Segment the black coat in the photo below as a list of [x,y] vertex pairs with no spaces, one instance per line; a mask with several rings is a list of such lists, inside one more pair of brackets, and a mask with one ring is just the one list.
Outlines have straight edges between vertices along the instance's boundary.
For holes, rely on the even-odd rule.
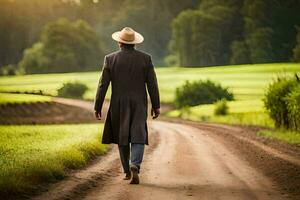
[[148,106],[146,88],[147,88],[152,104],[152,108],[159,108],[160,106],[159,91],[154,67],[151,60],[151,56],[147,54],[129,47],[124,47],[120,50],[104,57],[104,64],[101,77],[99,83],[96,96],[94,109],[101,112],[102,107],[109,84],[112,83],[112,92],[109,109],[105,123],[102,140],[103,144],[115,143],[121,145],[128,145],[129,142],[133,143],[148,144],[147,115],[147,104]]

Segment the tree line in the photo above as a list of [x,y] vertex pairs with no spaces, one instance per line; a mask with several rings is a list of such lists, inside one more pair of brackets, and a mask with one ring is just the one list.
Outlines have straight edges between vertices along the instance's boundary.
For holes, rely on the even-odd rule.
[[[125,26],[131,26],[144,35],[146,39],[144,43],[138,47],[153,54],[153,59],[157,65],[163,65],[163,59],[168,53],[168,45],[171,34],[171,21],[183,10],[189,8],[196,8],[198,4],[198,0],[179,0],[175,3],[171,0],[153,0],[149,1],[145,0],[101,0],[97,1],[91,0],[83,0],[79,1],[67,0],[53,0],[49,1],[33,0],[0,0],[0,67],[11,64],[15,66],[30,66],[25,69],[28,73],[69,71],[80,70],[93,70],[98,69],[102,64],[102,59],[103,55],[117,49],[117,45],[111,40],[111,34]],[[91,27],[95,33],[98,40],[95,48],[89,47],[83,47],[77,43],[77,48],[70,50],[75,44],[70,44],[70,39],[75,39],[75,43],[80,39],[73,34],[79,34],[79,32],[68,33],[64,32],[72,27],[78,20],[87,28]],[[76,59],[72,61],[72,57],[79,57],[84,50],[76,51],[76,49],[88,48],[98,54],[99,56],[91,55],[90,59],[99,61],[89,63],[83,62],[79,63],[80,58]],[[56,37],[55,44],[47,43],[47,36]],[[86,43],[92,47],[93,39],[88,36]],[[58,46],[61,50],[54,55],[48,51],[55,52]],[[56,36],[49,33],[51,29],[55,29]]]
[[125,26],[130,26],[134,28],[145,36],[145,42],[138,47],[152,54],[156,65],[204,66],[234,64],[300,61],[300,32],[297,27],[300,26],[300,0],[292,0],[179,0],[175,2],[171,0],[113,0],[82,0],[78,1],[70,0],[53,0],[49,1],[33,0],[0,0],[0,67],[11,64],[10,68],[21,66],[28,73],[74,71],[93,70],[98,69],[102,64],[103,55],[117,49],[116,45],[111,39],[111,33]]
[[175,18],[172,24],[172,38],[170,44],[171,56],[173,62],[177,61],[182,66],[204,66],[234,64],[259,63],[299,61],[299,57],[300,45],[299,41],[300,33],[298,26],[300,25],[300,0],[233,0],[202,0],[198,8],[183,11]]

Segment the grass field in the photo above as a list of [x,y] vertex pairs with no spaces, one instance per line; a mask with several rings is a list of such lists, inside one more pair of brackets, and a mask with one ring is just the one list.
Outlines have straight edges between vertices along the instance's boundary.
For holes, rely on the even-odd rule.
[[[279,64],[266,64],[246,65],[224,66],[200,68],[156,68],[161,95],[162,102],[169,103],[173,102],[175,89],[187,80],[211,79],[213,81],[218,82],[227,87],[232,91],[233,91],[237,100],[261,99],[268,84],[280,73],[291,74],[295,72],[300,72],[300,64],[283,63]],[[85,99],[92,99],[94,98],[97,85],[100,75],[100,71],[98,72],[72,73],[33,75],[2,77],[0,79],[0,91],[37,91],[41,90],[46,94],[57,95],[57,89],[61,87],[65,82],[72,81],[79,81],[84,83],[89,87],[89,91],[84,96]]]
[[167,116],[172,117],[178,117],[189,120],[197,121],[216,122],[230,124],[252,125],[270,127],[274,127],[274,123],[269,117],[264,108],[263,101],[259,99],[256,100],[241,100],[228,102],[229,111],[228,115],[224,116],[215,116],[214,113],[215,105],[212,104],[195,106],[188,109],[174,110],[168,113],[167,112]]
[[48,96],[37,95],[27,94],[18,94],[4,93],[0,93],[0,105],[13,104],[22,104],[26,103],[26,104],[30,103],[45,102],[51,102],[52,98]]
[[88,124],[86,125],[42,125],[0,126],[0,192],[19,192],[30,188],[39,183],[52,181],[60,179],[64,176],[66,169],[82,167],[88,159],[94,156],[102,154],[106,151],[106,146],[102,145],[100,141],[102,128],[102,124]]

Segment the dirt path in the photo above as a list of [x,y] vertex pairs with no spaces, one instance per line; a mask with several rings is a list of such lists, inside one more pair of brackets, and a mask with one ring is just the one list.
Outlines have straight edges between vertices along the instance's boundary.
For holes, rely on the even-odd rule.
[[[206,127],[195,127],[191,125],[159,121],[149,121],[150,133],[150,144],[146,149],[145,156],[141,171],[141,185],[129,185],[127,181],[122,180],[123,177],[116,147],[114,145],[107,155],[95,161],[85,169],[77,172],[71,173],[69,177],[62,181],[51,186],[48,191],[35,198],[36,200],[65,199],[86,199],[93,200],[100,199],[121,200],[138,199],[151,199],[155,200],[166,199],[190,199],[213,200],[217,199],[232,200],[252,200],[259,199],[266,200],[270,199],[275,200],[292,198],[293,199],[298,199],[297,192],[292,196],[288,196],[289,192],[283,191],[281,186],[271,177],[265,175],[264,170],[249,162],[234,145],[223,141],[227,139],[217,131],[224,132],[225,128],[230,126],[222,127],[224,126],[214,127],[219,131],[211,130]],[[251,146],[268,155],[276,158],[295,167],[295,173],[299,172],[299,157],[288,155],[279,151],[274,151],[262,143],[251,144],[251,143],[237,138],[237,145],[246,142]],[[91,103],[88,104],[77,102],[78,106],[91,109]],[[295,177],[296,183],[299,183],[299,177]],[[236,132],[235,127],[230,130]],[[62,99],[59,103],[63,103]]]

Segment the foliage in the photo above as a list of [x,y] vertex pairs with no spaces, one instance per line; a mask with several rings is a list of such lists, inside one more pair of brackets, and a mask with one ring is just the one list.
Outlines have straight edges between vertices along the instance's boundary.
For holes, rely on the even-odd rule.
[[288,118],[290,126],[291,129],[294,130],[300,131],[300,82],[298,82],[297,87],[296,87],[289,93],[285,99],[287,107],[288,113]]
[[45,55],[44,50],[45,48],[43,43],[40,42],[33,44],[32,48],[26,49],[24,52],[23,58],[22,59],[19,64],[19,68],[24,70],[26,74],[35,73],[45,73],[49,71],[50,71],[47,66],[49,66],[50,62],[49,58]]
[[100,42],[95,33],[92,29],[86,22],[79,20],[72,22],[66,19],[60,19],[57,21],[47,24],[43,30],[41,41],[33,45],[33,47],[25,50],[23,59],[21,61],[19,66],[27,73],[41,73],[58,72],[81,71],[96,69],[96,68],[103,56]]
[[58,90],[58,96],[65,97],[78,98],[82,98],[84,94],[88,89],[88,88],[85,84],[78,82],[67,82],[69,83],[64,83],[62,87],[59,89]]
[[174,20],[172,24],[172,38],[170,42],[170,47],[173,54],[179,56],[180,66],[206,66],[228,64],[229,62],[228,54],[232,40],[236,37],[235,33],[238,22],[239,17],[239,13],[237,12],[238,6],[234,6],[230,7],[225,4],[221,4],[219,0],[220,4],[203,6],[198,10],[189,10],[181,12]]
[[13,64],[17,64],[22,57],[23,51],[31,46],[39,39],[42,27],[50,21],[54,21],[60,17],[68,17],[70,18],[76,16],[76,12],[78,12],[77,6],[73,5],[69,3],[64,3],[60,0],[43,1],[39,0],[27,0],[17,1],[5,0],[1,0],[0,13],[0,42],[1,46],[0,51],[0,66],[4,65]]
[[227,101],[224,99],[222,99],[220,100],[215,103],[215,107],[214,114],[217,115],[227,115],[228,113],[229,108],[227,104]]
[[20,61],[23,51],[31,46],[38,41],[43,26],[49,22],[54,21],[62,17],[71,20],[76,20],[81,19],[88,22],[96,32],[103,45],[105,53],[116,50],[117,44],[111,40],[111,33],[125,26],[131,26],[145,36],[146,40],[140,47],[144,50],[150,52],[153,56],[153,61],[157,64],[161,64],[168,51],[167,47],[171,33],[170,23],[181,11],[185,9],[198,7],[199,0],[177,0],[175,4],[173,0],[166,0],[162,1],[158,0],[102,0],[97,2],[90,0],[80,0],[80,4],[78,0],[53,0],[49,1],[33,0],[11,1],[13,0],[1,0],[0,15],[0,43],[2,48],[0,50],[0,66],[10,64],[16,64]]
[[267,92],[264,99],[266,109],[268,110],[271,118],[275,121],[275,125],[276,127],[287,128],[287,129],[292,127],[291,122],[289,119],[289,111],[287,105],[286,98],[293,90],[297,84],[299,84],[296,78],[284,77],[282,78],[278,77],[274,82],[269,85]]
[[247,64],[251,63],[249,47],[247,45],[244,41],[233,41],[231,45],[231,52],[230,63],[233,64]]
[[0,126],[1,131],[0,144],[0,150],[1,154],[0,161],[0,191],[2,194],[6,192],[10,194],[14,193],[27,191],[38,184],[48,182],[52,182],[63,177],[67,169],[72,169],[81,167],[85,165],[87,161],[97,155],[103,154],[106,150],[106,146],[101,143],[101,133],[102,125],[96,124],[82,125],[37,125],[7,126]]
[[181,66],[206,66],[215,65],[236,64],[278,62],[289,61],[292,56],[292,51],[297,52],[297,47],[295,47],[296,29],[295,27],[300,25],[300,14],[298,10],[300,6],[300,1],[270,0],[263,1],[259,0],[202,0],[198,9],[182,11],[173,21],[172,26],[172,37],[170,43],[171,51],[173,55],[178,55]]
[[295,46],[296,30],[296,26],[300,24],[300,12],[299,14],[300,1],[296,0],[287,1],[285,0],[244,0],[243,10],[244,22],[244,40],[248,45],[250,49],[251,61],[252,63],[265,62],[280,62],[289,61],[292,56],[292,50]]
[[297,30],[298,30],[296,41],[297,42],[293,50],[293,56],[292,60],[298,62],[300,62],[300,29],[298,26]]
[[271,41],[274,36],[274,31],[270,28],[258,28],[248,37],[246,41],[249,47],[250,57],[252,62],[255,63],[266,63],[271,62],[275,60],[274,52]]
[[233,100],[233,93],[229,92],[227,88],[222,88],[221,85],[215,83],[209,80],[205,81],[200,81],[202,80],[191,83],[187,80],[184,85],[176,89],[176,93],[175,102],[176,106],[180,108],[186,106],[193,106],[203,104],[213,103],[223,98],[229,100]]
[[8,66],[4,66],[0,68],[0,76],[13,76],[18,74],[18,71],[15,65],[6,65]]
[[179,66],[179,63],[178,56],[170,54],[171,55],[166,56],[164,60],[164,64],[169,67],[172,66],[172,67],[177,66]]
[[[96,32],[103,47],[103,51],[107,53],[117,48],[116,44],[111,40],[111,33],[125,26],[131,26],[145,36],[146,41],[138,47],[151,53],[155,63],[161,65],[165,57],[170,54],[177,56],[180,62],[187,66],[222,65],[230,63],[238,64],[239,63],[279,62],[289,61],[293,56],[293,50],[296,46],[296,37],[297,31],[295,27],[300,25],[300,1],[296,0],[212,0],[179,0],[175,2],[171,0],[154,0],[150,1],[144,0],[102,0],[95,4],[93,0],[73,1],[51,0],[52,1],[31,0],[21,1],[1,0],[0,15],[0,42],[1,46],[0,53],[0,66],[11,64],[16,64],[21,60],[24,50],[30,48],[39,40],[41,31],[45,24],[63,17],[72,20],[82,19],[88,22]],[[249,61],[245,56],[246,45],[249,52]],[[59,58],[71,59],[71,55],[65,55]],[[239,46],[233,45],[235,41],[243,42]],[[173,20],[176,21],[177,26],[171,26]],[[169,53],[168,44],[172,45]],[[238,52],[231,50],[237,48]]]

